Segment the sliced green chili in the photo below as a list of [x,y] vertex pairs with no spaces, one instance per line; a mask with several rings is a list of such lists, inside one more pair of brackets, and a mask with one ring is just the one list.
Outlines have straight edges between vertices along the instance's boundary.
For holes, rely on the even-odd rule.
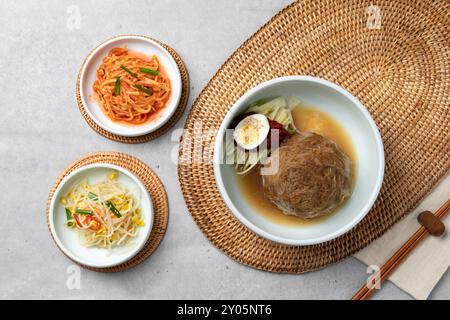
[[66,217],[67,221],[73,220],[72,219],[72,215],[71,211],[67,208],[65,208]]
[[154,75],[157,76],[155,75],[159,75],[159,71],[157,70],[146,68],[140,68],[140,71],[143,73]]
[[93,212],[89,210],[85,210],[77,208],[76,211],[76,213],[80,214],[89,215],[93,215]]
[[119,67],[121,68],[133,77],[136,78],[138,77],[136,73],[133,72],[124,66],[122,65]]
[[153,93],[154,92],[150,89],[149,89],[137,84],[136,84],[132,86],[143,92],[149,95],[152,95]]
[[98,201],[98,196],[95,194],[91,192],[89,192],[88,195],[89,199],[93,200],[94,201]]
[[120,94],[120,77],[118,76],[114,77],[116,78],[115,87],[115,96],[119,96]]
[[107,200],[105,204],[106,204],[113,214],[118,218],[122,217],[122,216],[119,211],[114,205],[111,201]]

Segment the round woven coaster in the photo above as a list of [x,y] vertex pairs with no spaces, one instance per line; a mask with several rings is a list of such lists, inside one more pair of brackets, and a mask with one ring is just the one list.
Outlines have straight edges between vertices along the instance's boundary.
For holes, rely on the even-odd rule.
[[[450,168],[449,132],[450,50],[450,1],[379,0],[374,7],[368,2],[357,0],[333,0],[327,1],[305,0],[296,2],[282,10],[240,47],[221,67],[196,100],[189,113],[180,150],[179,179],[188,209],[198,226],[212,243],[235,260],[252,267],[275,272],[300,273],[320,268],[340,260],[356,252],[381,235],[421,200]],[[203,129],[218,129],[225,115],[234,102],[248,90],[261,82],[280,76],[297,74],[317,76],[339,84],[356,96],[366,106],[378,125],[383,137],[386,155],[386,171],[384,183],[379,197],[371,211],[357,227],[335,240],[318,245],[308,246],[288,246],[275,243],[260,237],[248,230],[229,212],[217,189],[211,164],[189,163],[201,146],[209,145],[214,140],[191,138],[200,123]]]
[[168,199],[163,185],[157,176],[146,164],[134,157],[123,153],[113,152],[97,152],[83,157],[68,166],[59,176],[50,192],[48,199],[46,213],[48,226],[50,231],[49,218],[50,203],[56,189],[64,177],[76,169],[83,166],[95,163],[107,163],[117,165],[127,169],[138,177],[144,185],[148,191],[152,200],[154,213],[154,220],[150,236],[142,250],[135,256],[125,263],[113,267],[103,268],[95,268],[82,265],[84,267],[91,270],[101,272],[117,272],[126,270],[139,264],[149,257],[156,249],[164,237],[168,222],[169,216]]
[[104,42],[100,44],[89,53],[83,62],[77,77],[76,88],[76,98],[79,109],[84,119],[92,129],[101,135],[109,139],[120,142],[125,143],[133,144],[147,142],[160,136],[166,132],[179,120],[183,113],[189,97],[189,79],[188,72],[181,58],[173,48],[155,39],[146,36],[138,35],[119,35],[105,41],[105,42],[115,38],[126,36],[138,36],[144,38],[150,39],[157,42],[169,52],[174,59],[179,69],[182,81],[182,92],[179,104],[175,112],[172,116],[162,127],[155,131],[145,135],[134,137],[127,137],[118,135],[105,130],[96,124],[86,111],[83,105],[80,94],[80,81],[81,71],[87,59],[96,48],[104,43]]

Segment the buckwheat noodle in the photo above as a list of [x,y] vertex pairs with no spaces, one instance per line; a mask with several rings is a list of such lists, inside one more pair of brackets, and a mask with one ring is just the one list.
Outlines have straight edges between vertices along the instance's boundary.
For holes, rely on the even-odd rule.
[[97,71],[96,79],[93,85],[94,96],[101,105],[106,115],[113,121],[122,121],[127,123],[136,125],[144,123],[165,106],[170,96],[171,86],[169,78],[166,76],[158,59],[155,55],[148,57],[138,53],[131,52],[126,48],[113,48],[103,60]]

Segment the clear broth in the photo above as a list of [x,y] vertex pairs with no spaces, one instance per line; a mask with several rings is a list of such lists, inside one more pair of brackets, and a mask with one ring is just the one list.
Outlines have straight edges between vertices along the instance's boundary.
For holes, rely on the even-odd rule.
[[[293,119],[298,130],[306,132],[313,132],[323,136],[334,141],[338,146],[350,159],[352,164],[351,172],[354,185],[356,175],[357,165],[357,157],[351,139],[343,127],[333,118],[329,115],[312,107],[302,106],[295,108],[292,112]],[[293,226],[303,226],[318,223],[328,218],[338,211],[339,206],[334,212],[324,216],[313,219],[303,219],[299,217],[286,215],[277,207],[264,196],[260,174],[257,168],[244,176],[236,175],[239,188],[241,192],[255,210],[268,220],[278,224]]]

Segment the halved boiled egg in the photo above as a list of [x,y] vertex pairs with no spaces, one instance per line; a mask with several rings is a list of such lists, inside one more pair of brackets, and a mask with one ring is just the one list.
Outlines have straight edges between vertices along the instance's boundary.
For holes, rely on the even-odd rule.
[[234,139],[238,145],[244,149],[249,150],[253,149],[257,147],[264,141],[268,134],[270,130],[270,126],[267,117],[261,114],[253,114],[246,117],[238,123],[234,131],[233,135]]

